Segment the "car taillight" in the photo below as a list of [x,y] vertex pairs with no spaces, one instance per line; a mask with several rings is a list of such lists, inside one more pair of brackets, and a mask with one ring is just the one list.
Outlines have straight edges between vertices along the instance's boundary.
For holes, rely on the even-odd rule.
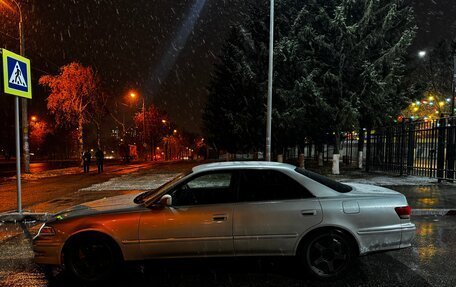
[[395,210],[398,215],[401,219],[410,219],[411,213],[411,207],[409,206],[405,206],[403,207],[396,207]]

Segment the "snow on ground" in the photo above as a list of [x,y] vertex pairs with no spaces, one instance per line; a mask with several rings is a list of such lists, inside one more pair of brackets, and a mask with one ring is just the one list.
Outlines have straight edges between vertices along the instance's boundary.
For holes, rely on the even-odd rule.
[[130,190],[148,190],[155,189],[179,175],[179,173],[167,173],[165,174],[149,174],[145,175],[129,174],[114,178],[107,181],[99,184],[95,184],[89,187],[81,189],[80,191],[101,191]]
[[367,184],[385,186],[420,186],[435,185],[438,180],[430,178],[413,176],[384,176],[378,175],[380,176],[374,176],[362,178],[352,178],[348,179],[348,178],[339,179],[339,181],[344,182],[354,182],[363,184]]
[[[79,167],[69,167],[71,168],[58,169],[54,170],[50,170],[37,173],[28,174],[22,173],[21,176],[22,180],[32,181],[33,180],[38,180],[46,178],[56,177],[65,175],[69,175],[81,173],[81,168]],[[17,176],[11,176],[13,177],[5,178],[8,180],[15,180]]]
[[[21,180],[31,181],[67,175],[81,174],[83,171],[81,167],[70,167],[66,168],[50,170],[34,173],[29,174],[23,173],[21,175]],[[144,166],[144,164],[140,163],[139,164],[121,165],[105,165],[105,171],[110,172],[131,172],[136,171],[140,168]],[[91,173],[96,173],[96,166],[91,166]],[[6,180],[15,180],[16,176],[6,178]]]

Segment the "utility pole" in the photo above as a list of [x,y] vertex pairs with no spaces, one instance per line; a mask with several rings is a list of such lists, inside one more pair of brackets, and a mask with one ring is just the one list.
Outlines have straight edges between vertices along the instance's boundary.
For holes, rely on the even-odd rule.
[[274,0],[270,0],[270,26],[269,49],[269,62],[268,85],[267,108],[267,113],[266,136],[266,161],[271,161],[271,150],[272,128],[272,97],[273,75],[273,56],[274,50],[273,52],[274,46]]

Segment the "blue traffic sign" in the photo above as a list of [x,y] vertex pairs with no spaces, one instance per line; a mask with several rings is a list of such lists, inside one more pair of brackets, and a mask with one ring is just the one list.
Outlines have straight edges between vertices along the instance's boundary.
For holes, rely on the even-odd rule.
[[32,99],[31,86],[30,60],[7,50],[3,49],[2,52],[3,63],[4,85],[4,89],[5,93],[13,95],[27,98]]

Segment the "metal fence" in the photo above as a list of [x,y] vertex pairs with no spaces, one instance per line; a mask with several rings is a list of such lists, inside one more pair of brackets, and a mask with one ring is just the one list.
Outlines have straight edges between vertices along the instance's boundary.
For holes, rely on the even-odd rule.
[[[363,165],[366,171],[379,171],[401,175],[413,175],[422,176],[444,180],[455,180],[456,134],[456,117],[443,117],[438,119],[423,121],[404,121],[395,125],[368,130],[364,130],[362,135],[358,132],[345,133],[341,141],[340,150],[342,164],[349,166],[358,166],[359,156],[363,156]],[[304,145],[304,153],[306,161],[317,160],[318,154],[316,146],[312,142]],[[333,145],[323,144],[319,149],[324,162],[332,161]],[[287,162],[296,162],[298,154],[298,147],[285,150],[284,157]],[[362,154],[359,153],[359,139],[363,140]]]
[[394,126],[379,128],[374,130],[370,133],[366,134],[366,168],[369,170],[376,170],[396,173],[402,175],[415,175],[431,177],[441,180],[455,180],[455,160],[456,118],[446,117],[442,117],[438,119],[423,121],[405,121]]

